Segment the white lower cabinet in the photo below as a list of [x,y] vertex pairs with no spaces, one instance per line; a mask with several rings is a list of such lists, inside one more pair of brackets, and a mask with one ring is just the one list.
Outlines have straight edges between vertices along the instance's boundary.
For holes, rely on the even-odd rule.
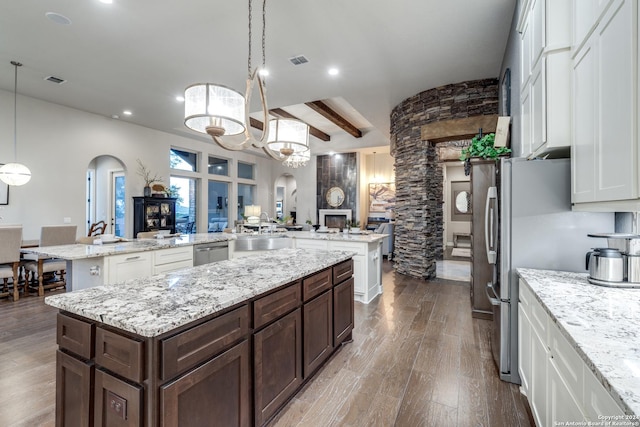
[[569,422],[596,422],[601,421],[598,417],[604,415],[620,415],[624,413],[561,331],[526,283],[520,280],[519,291],[518,347],[519,351],[518,369],[522,380],[521,392],[527,396],[537,426],[542,427],[560,425]]
[[295,237],[295,247],[303,249],[337,250],[355,252],[353,257],[354,295],[354,299],[359,302],[368,303],[379,294],[382,292],[381,279],[382,239],[375,242],[359,242],[338,240],[307,239]]
[[125,280],[150,276],[153,270],[152,268],[153,258],[152,252],[139,252],[130,254],[114,255],[105,257],[104,264],[105,273],[104,278],[104,284],[110,284],[118,283]]

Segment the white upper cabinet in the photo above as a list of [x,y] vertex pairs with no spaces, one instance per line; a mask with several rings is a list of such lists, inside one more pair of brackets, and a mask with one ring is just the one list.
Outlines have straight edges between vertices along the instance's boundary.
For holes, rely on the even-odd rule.
[[[638,142],[637,135],[638,107],[638,6],[635,0],[590,1],[574,0],[574,22],[579,23],[580,32],[574,32],[574,37],[587,34],[585,40],[574,39],[574,44],[572,68],[573,131],[572,148],[572,200],[575,209],[621,211],[640,211],[638,164]],[[589,24],[595,18],[597,22]]]
[[521,154],[525,156],[560,147],[570,147],[570,91],[571,7],[571,0],[530,0],[523,2],[523,8],[517,28],[521,35],[521,104],[522,120],[521,133]]

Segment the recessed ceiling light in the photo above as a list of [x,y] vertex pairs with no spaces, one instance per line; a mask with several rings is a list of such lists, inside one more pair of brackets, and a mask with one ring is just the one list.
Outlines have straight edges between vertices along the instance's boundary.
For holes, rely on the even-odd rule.
[[269,75],[269,71],[266,69],[261,69],[259,73],[260,75],[265,77]]
[[114,114],[110,117],[113,119],[119,119],[119,115]]
[[336,68],[331,68],[328,70],[328,74],[334,76],[339,74],[339,70]]
[[58,13],[52,12],[48,12],[44,14],[46,15],[45,16],[52,21],[58,24],[65,25],[69,25],[71,24],[71,20],[65,16]]
[[180,102],[184,102],[185,100],[186,99],[182,96],[177,96],[175,97],[176,101]]
[[113,0],[98,0],[102,3],[107,4],[112,4],[113,2]]
[[128,116],[132,115],[132,112],[129,110],[125,110],[124,109],[123,114]]

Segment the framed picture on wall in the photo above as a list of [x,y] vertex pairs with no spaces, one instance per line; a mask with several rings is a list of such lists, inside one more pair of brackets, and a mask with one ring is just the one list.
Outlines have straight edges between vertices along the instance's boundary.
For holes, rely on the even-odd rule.
[[369,186],[369,212],[387,212],[395,207],[396,191],[395,183],[371,183]]
[[[9,185],[5,183],[2,181],[0,181],[0,205],[8,205],[9,199]],[[4,165],[0,163],[0,166]]]

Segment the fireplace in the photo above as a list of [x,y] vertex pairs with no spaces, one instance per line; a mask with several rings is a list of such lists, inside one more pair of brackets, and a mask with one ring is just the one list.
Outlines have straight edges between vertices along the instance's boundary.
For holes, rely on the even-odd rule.
[[341,229],[346,227],[346,222],[351,221],[352,217],[352,213],[350,209],[319,209],[319,224],[322,226],[326,226],[330,228],[339,228]]

